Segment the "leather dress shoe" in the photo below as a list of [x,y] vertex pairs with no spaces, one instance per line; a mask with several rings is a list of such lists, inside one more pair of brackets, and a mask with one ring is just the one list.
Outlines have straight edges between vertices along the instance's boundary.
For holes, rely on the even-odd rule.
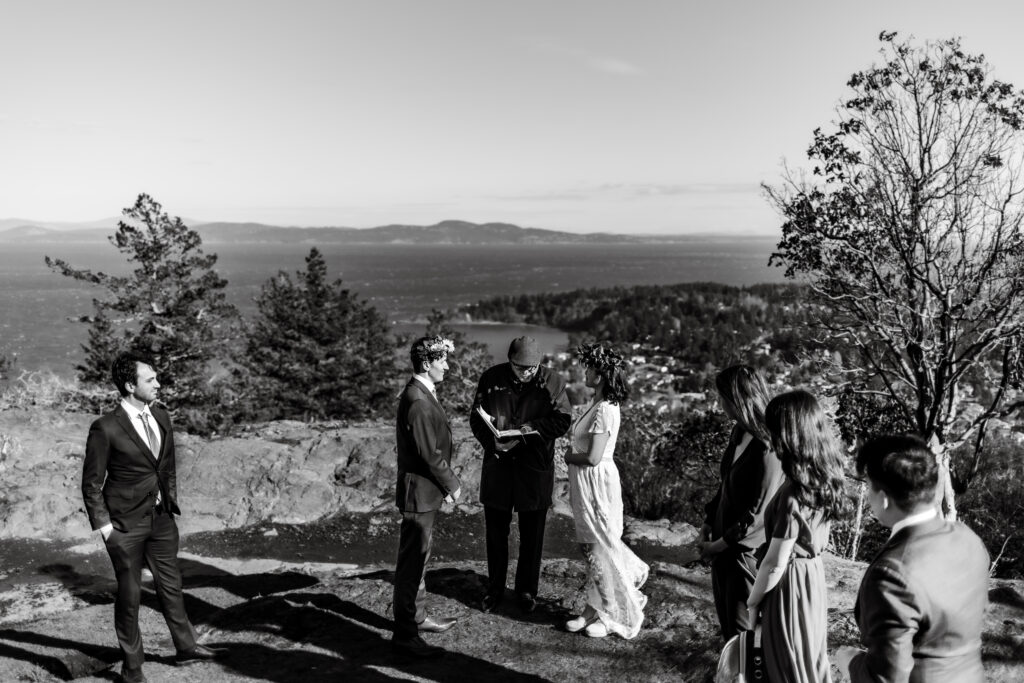
[[122,666],[119,680],[124,683],[147,683],[147,680],[141,668],[133,669]]
[[501,603],[504,596],[488,594],[483,599],[481,606],[482,611],[486,613],[490,613],[496,610]]
[[537,606],[537,602],[534,596],[527,592],[518,594],[518,600],[521,611],[528,614],[534,612]]
[[223,649],[211,648],[197,643],[192,649],[177,652],[174,662],[178,665],[182,665],[194,663],[202,661],[211,661],[218,658],[224,651]]
[[445,618],[437,620],[428,617],[422,622],[420,622],[417,626],[419,632],[427,632],[440,633],[446,631],[456,624],[457,618]]
[[434,658],[442,656],[445,652],[442,648],[429,645],[418,636],[410,638],[392,639],[392,649],[397,654],[423,659]]

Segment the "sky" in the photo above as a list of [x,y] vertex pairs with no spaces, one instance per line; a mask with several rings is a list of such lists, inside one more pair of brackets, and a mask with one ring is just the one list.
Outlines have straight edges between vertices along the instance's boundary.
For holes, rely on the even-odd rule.
[[145,191],[172,213],[197,221],[259,222],[287,226],[371,227],[393,223],[426,225],[447,219],[504,223],[571,232],[773,234],[780,223],[759,185],[778,182],[784,163],[800,168],[814,128],[830,126],[849,75],[878,61],[878,34],[883,28],[922,40],[961,36],[965,51],[985,54],[999,79],[1024,86],[1024,53],[1018,33],[1024,13],[1017,2],[924,0],[803,1],[401,0],[94,2],[43,0],[5,3],[0,24],[0,218],[86,222],[115,216]]

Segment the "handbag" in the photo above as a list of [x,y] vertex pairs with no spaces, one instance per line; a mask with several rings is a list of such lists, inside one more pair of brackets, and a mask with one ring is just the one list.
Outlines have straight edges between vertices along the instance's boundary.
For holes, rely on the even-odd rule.
[[761,625],[757,624],[753,630],[742,631],[728,641],[721,652],[715,678],[715,683],[767,683],[764,653],[762,645],[762,634]]

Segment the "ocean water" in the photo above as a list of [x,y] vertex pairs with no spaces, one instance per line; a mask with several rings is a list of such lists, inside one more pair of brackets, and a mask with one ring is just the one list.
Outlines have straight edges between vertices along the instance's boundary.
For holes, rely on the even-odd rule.
[[[708,281],[739,285],[782,281],[781,269],[766,266],[776,240],[771,238],[700,238],[672,244],[455,246],[449,245],[320,245],[331,274],[386,315],[399,331],[415,331],[432,308],[445,310],[493,296],[602,287]],[[83,356],[80,346],[86,339],[85,325],[68,320],[92,313],[92,298],[104,296],[103,290],[58,275],[44,266],[43,255],[66,260],[74,267],[120,275],[129,271],[128,263],[111,244],[0,244],[0,352],[17,355],[16,370],[45,369],[68,376]],[[219,254],[218,271],[230,281],[229,297],[246,315],[254,312],[253,300],[266,280],[282,270],[291,273],[303,269],[311,245],[216,245],[205,245],[206,252]],[[497,358],[503,358],[510,338],[526,333],[536,336],[546,350],[560,351],[567,339],[561,331],[519,326],[473,324],[460,327],[470,338],[488,344]]]

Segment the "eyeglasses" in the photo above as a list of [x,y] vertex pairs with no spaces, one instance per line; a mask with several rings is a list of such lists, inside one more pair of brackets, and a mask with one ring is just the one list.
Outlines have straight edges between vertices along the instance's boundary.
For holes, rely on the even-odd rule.
[[521,365],[510,361],[513,368],[522,373],[526,373],[534,371],[538,368],[538,365]]

